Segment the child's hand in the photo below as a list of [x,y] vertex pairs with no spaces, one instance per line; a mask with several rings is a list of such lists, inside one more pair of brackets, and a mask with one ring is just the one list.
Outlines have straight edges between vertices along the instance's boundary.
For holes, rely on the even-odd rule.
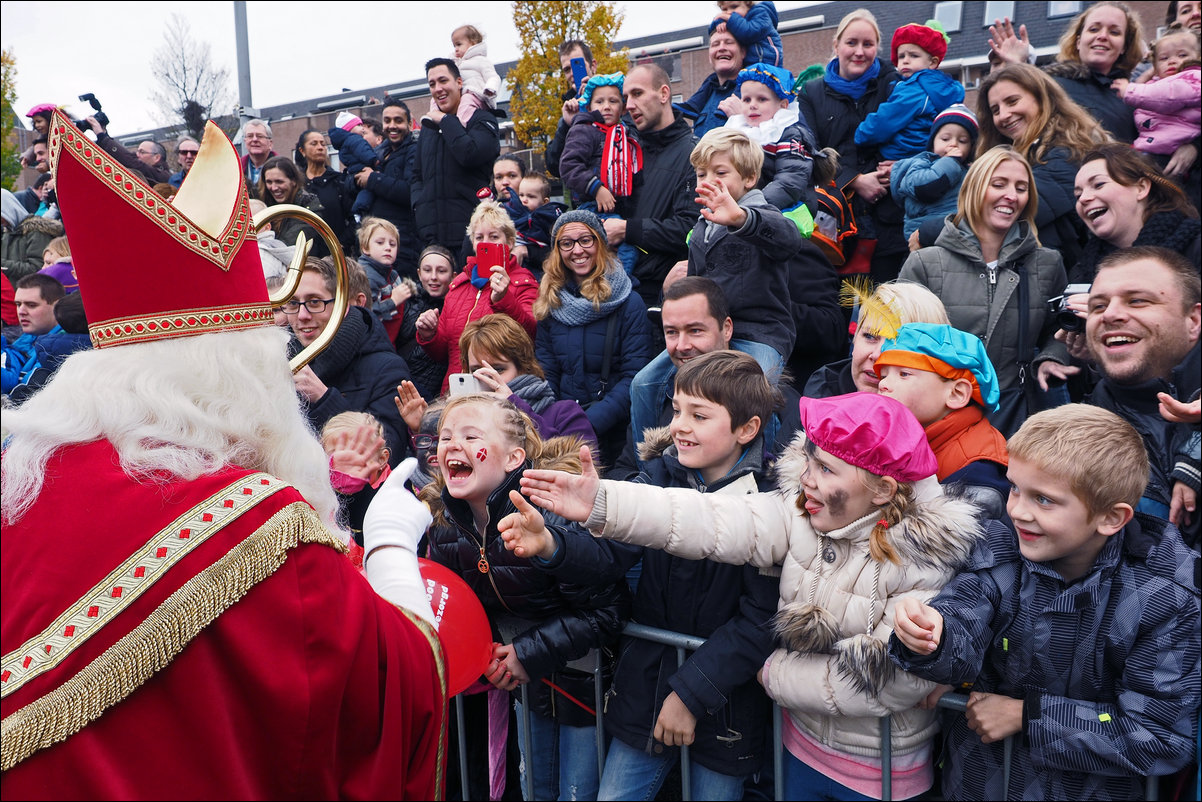
[[967,723],[981,738],[983,743],[990,743],[1002,740],[1008,736],[1021,732],[1023,700],[995,694],[974,691],[970,693],[966,708]]
[[421,338],[428,341],[432,339],[436,334],[439,317],[439,313],[437,309],[428,309],[419,316],[415,324],[417,333]]
[[721,225],[738,228],[746,222],[747,212],[738,205],[724,185],[719,182],[713,182],[705,181],[698,185],[696,202],[703,207],[701,211],[701,216],[708,221]]
[[506,516],[498,523],[498,529],[502,536],[505,547],[519,557],[540,557],[546,560],[553,556],[556,548],[554,537],[546,527],[541,513],[515,490],[510,490],[509,497],[517,511]]
[[1120,78],[1114,78],[1111,83],[1111,89],[1121,98],[1125,98],[1127,92],[1129,88],[1130,82],[1128,79]]
[[391,295],[391,299],[398,310],[413,294],[412,288],[408,283],[402,282],[395,287]]
[[695,736],[696,718],[680,699],[674,690],[665,699],[655,725],[653,735],[656,740],[668,746],[685,746],[694,744]]
[[559,471],[534,469],[525,471],[521,480],[521,491],[540,507],[570,520],[580,522],[586,521],[590,515],[600,486],[600,479],[594,466],[591,451],[588,446],[582,446],[580,450],[583,472],[579,475]]
[[743,113],[743,105],[742,100],[732,95],[721,101],[718,105],[718,110],[725,113],[728,117]]
[[485,678],[496,687],[502,690],[512,691],[519,685],[529,683],[529,677],[521,663],[517,658],[513,646],[509,645],[493,643],[493,659],[489,664],[485,673]]
[[896,604],[894,619],[894,632],[906,648],[917,654],[924,655],[933,652],[938,646],[943,631],[943,619],[937,610],[912,597],[903,597]]
[[506,294],[510,281],[506,268],[502,265],[494,265],[490,270],[491,274],[490,283],[491,292],[490,295],[492,304],[497,304]]
[[1197,506],[1197,494],[1192,488],[1180,481],[1173,482],[1169,521],[1182,530],[1191,523]]
[[408,380],[403,380],[401,384],[397,386],[397,394],[394,401],[402,418],[411,432],[418,432],[428,405],[413,383]]
[[385,441],[378,434],[373,426],[364,424],[357,427],[353,433],[344,431],[334,437],[330,453],[331,467],[345,474],[370,481],[377,475],[381,467],[380,453],[385,446]]
[[939,700],[947,693],[953,690],[953,686],[949,685],[941,684],[935,687],[925,698],[916,705],[917,708],[926,710],[935,709]]
[[732,12],[725,10],[719,12],[713,19],[718,20],[727,21],[731,16]]
[[613,211],[615,207],[615,198],[611,191],[606,187],[602,185],[595,194],[594,198],[598,211],[604,213],[609,213]]
[[473,372],[473,376],[483,383],[492,393],[502,399],[507,399],[513,394],[511,389],[501,378],[498,372],[486,361],[482,360],[482,367]]

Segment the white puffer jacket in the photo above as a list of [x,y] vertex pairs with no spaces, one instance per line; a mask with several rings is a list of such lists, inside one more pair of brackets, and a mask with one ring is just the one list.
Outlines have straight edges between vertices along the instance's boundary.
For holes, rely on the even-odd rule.
[[876,512],[824,536],[812,528],[802,509],[800,479],[804,465],[804,434],[799,434],[777,463],[778,491],[747,496],[713,495],[604,480],[587,527],[600,536],[665,550],[682,557],[762,567],[782,565],[777,631],[787,648],[778,648],[768,660],[764,678],[765,689],[789,714],[798,728],[823,745],[846,754],[879,758],[880,716],[892,714],[892,753],[899,756],[923,747],[937,730],[935,711],[914,708],[935,686],[894,668],[885,654],[896,604],[905,595],[928,602],[965,562],[982,531],[977,508],[967,501],[946,497],[933,484],[934,497],[914,504],[906,518],[889,529],[889,542],[900,557],[900,565],[874,560],[869,553],[869,535],[880,514]]
[[501,79],[487,54],[487,44],[482,42],[471,46],[464,52],[463,58],[457,59],[457,63],[463,83],[463,89],[484,97],[491,99],[495,98],[501,87]]

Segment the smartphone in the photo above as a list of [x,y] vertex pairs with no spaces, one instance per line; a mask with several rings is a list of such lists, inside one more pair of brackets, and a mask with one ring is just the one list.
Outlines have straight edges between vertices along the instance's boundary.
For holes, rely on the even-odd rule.
[[507,266],[509,255],[509,250],[507,245],[503,243],[495,243],[481,242],[476,245],[476,259],[479,271],[483,275],[494,266],[499,265],[503,267]]
[[575,57],[570,60],[571,70],[572,68],[573,82],[578,96],[587,78],[587,67],[584,57]]
[[479,394],[485,392],[477,378],[470,373],[453,373],[449,378],[449,395],[453,397],[465,395]]

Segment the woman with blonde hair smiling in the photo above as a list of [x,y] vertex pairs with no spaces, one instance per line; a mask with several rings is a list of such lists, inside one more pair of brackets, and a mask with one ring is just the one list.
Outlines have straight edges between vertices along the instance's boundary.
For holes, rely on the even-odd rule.
[[1035,193],[1036,180],[1027,161],[1013,148],[1000,145],[983,153],[968,171],[960,189],[957,214],[949,217],[934,246],[912,253],[902,268],[900,279],[921,283],[943,300],[951,325],[982,338],[1002,390],[1002,408],[990,421],[1008,437],[1028,415],[1028,400],[1043,403],[1034,394],[1035,377],[1030,365],[1037,355],[1067,365],[1069,360],[1063,344],[1052,339],[1057,327],[1045,300],[1063,292],[1067,278],[1059,252],[1040,246],[1035,223],[1040,202]]

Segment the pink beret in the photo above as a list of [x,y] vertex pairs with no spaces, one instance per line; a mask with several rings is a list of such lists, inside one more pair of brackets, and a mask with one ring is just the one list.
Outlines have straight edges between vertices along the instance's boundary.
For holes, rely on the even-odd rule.
[[891,397],[867,392],[858,392],[827,398],[801,397],[800,402],[800,419],[807,438],[821,449],[850,464],[864,469],[877,476],[889,476],[900,482],[915,482],[936,474],[937,462],[922,426],[906,406]]

